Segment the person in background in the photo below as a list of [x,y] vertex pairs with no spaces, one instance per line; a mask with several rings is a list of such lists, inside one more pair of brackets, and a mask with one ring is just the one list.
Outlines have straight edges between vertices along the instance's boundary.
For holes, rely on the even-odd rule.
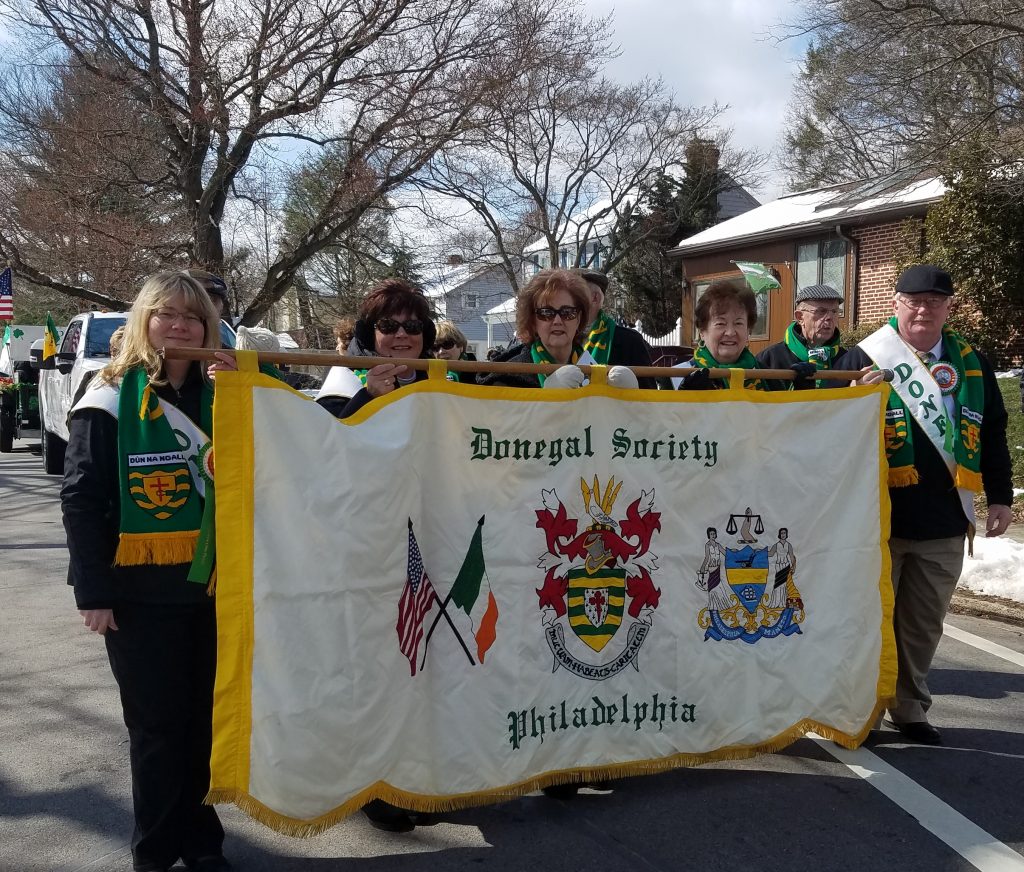
[[[468,340],[459,328],[452,322],[448,320],[439,320],[436,325],[436,337],[431,350],[436,358],[451,361],[469,359],[466,353]],[[459,373],[448,370],[447,378],[452,381],[460,381],[464,379]],[[472,382],[472,374],[466,374],[465,380]]]
[[188,274],[199,283],[209,296],[216,310],[219,319],[229,323],[232,316],[228,288],[224,279],[205,270],[199,269],[189,269]]
[[[651,366],[650,348],[639,332],[616,322],[614,318],[602,309],[609,282],[607,274],[591,269],[572,270],[586,281],[590,300],[587,313],[587,332],[582,344],[584,350],[588,352],[597,364],[611,366]],[[656,380],[652,377],[638,378],[638,387],[645,389],[657,389]]]
[[354,337],[355,319],[347,317],[338,319],[331,331],[335,339],[335,346],[336,350],[339,355],[344,355],[348,353],[348,349]]
[[[894,625],[898,664],[895,706],[889,709],[890,723],[911,742],[939,746],[942,736],[926,717],[932,701],[926,678],[943,632],[943,621],[962,570],[965,538],[974,534],[973,496],[982,489],[988,501],[987,536],[1000,536],[1011,521],[1012,471],[1006,435],[1008,417],[998,385],[988,360],[945,324],[955,292],[951,275],[937,266],[922,264],[907,268],[897,280],[890,321],[839,359],[836,369],[881,368],[862,376],[862,384],[881,380],[882,368],[897,369],[886,412],[885,439],[888,458],[891,529],[889,544],[895,600]],[[940,400],[936,404],[914,401],[924,396]],[[935,405],[940,405],[945,419],[939,418]]]
[[[131,842],[134,872],[166,872],[181,858],[191,872],[223,872],[231,867],[221,852],[224,833],[214,808],[202,802],[209,788],[213,694],[217,642],[214,600],[208,593],[213,555],[197,544],[207,529],[205,497],[213,482],[199,471],[212,434],[213,374],[236,366],[226,353],[206,369],[197,362],[164,359],[157,353],[162,347],[220,349],[219,318],[207,292],[185,272],[164,272],[148,277],[130,309],[119,352],[71,411],[61,502],[70,559],[68,580],[86,627],[103,637],[111,668],[118,685],[129,744],[135,827]],[[147,468],[141,457],[185,454],[185,459]],[[174,513],[155,511],[172,500],[179,503]],[[135,477],[146,481],[145,495],[136,495]]]
[[[764,369],[785,369],[801,362],[813,364],[819,371],[834,368],[834,363],[845,351],[840,346],[840,333],[838,322],[843,296],[838,290],[828,284],[817,284],[800,289],[795,296],[794,320],[787,328],[784,340],[765,349],[757,355],[758,364]],[[771,390],[804,389],[818,387],[839,387],[840,383],[827,380],[797,379],[791,382],[771,382]]]

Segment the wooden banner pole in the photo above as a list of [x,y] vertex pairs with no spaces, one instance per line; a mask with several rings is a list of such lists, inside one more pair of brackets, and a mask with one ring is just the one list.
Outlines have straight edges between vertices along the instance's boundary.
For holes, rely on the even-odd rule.
[[[341,366],[355,369],[366,369],[381,364],[401,364],[415,370],[427,370],[431,360],[339,355],[329,351],[301,351],[297,352],[258,352],[258,361],[275,364],[296,365]],[[470,373],[504,372],[522,374],[551,374],[563,364],[500,363],[488,361],[444,360],[447,370]],[[166,359],[212,361],[216,352],[234,356],[234,349],[178,348],[165,348],[160,351]],[[684,377],[697,370],[697,368],[632,366],[631,370],[639,377]],[[792,380],[796,377],[791,369],[758,369],[744,371],[744,378],[753,379]],[[820,370],[814,378],[846,382],[854,380],[862,375],[861,371]],[[728,378],[732,370],[720,368],[708,370],[711,378]],[[584,365],[579,367],[589,378],[591,366]]]

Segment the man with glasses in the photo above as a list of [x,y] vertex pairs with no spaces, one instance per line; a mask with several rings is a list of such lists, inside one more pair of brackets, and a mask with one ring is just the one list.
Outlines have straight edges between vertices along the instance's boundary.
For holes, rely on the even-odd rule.
[[[836,359],[845,351],[839,346],[840,334],[838,323],[843,296],[837,289],[827,284],[815,284],[798,290],[795,298],[794,321],[787,327],[784,340],[765,349],[756,356],[761,367],[771,369],[790,369],[798,363],[812,364],[816,370],[833,369]],[[798,378],[791,382],[770,382],[771,389],[804,389],[818,387],[836,387],[837,383],[821,380],[816,382],[808,378]]]
[[[931,745],[941,744],[941,733],[926,720],[932,700],[925,680],[942,634],[943,619],[962,570],[965,536],[974,543],[974,495],[983,489],[988,505],[986,536],[1000,536],[1010,523],[1012,494],[1011,464],[1006,439],[1007,413],[990,364],[966,340],[945,324],[954,292],[951,275],[935,266],[921,264],[905,270],[897,282],[891,320],[836,362],[836,369],[886,368],[894,373],[885,426],[891,517],[890,549],[895,600],[894,625],[899,669],[895,705],[889,709],[890,723],[911,741]],[[871,372],[861,382],[879,381],[881,372]]]

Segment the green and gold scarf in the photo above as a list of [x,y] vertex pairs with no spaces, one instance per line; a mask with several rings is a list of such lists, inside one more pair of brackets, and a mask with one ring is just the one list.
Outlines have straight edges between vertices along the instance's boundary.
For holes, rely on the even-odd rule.
[[616,321],[602,310],[591,325],[587,336],[583,344],[583,350],[589,352],[595,363],[599,365],[607,366],[616,327]]
[[[831,369],[840,349],[838,330],[834,331],[832,338],[828,344],[820,346],[808,347],[804,339],[796,330],[796,322],[792,322],[786,329],[784,340],[787,348],[801,361],[814,363],[818,370]],[[825,384],[821,379],[816,382],[819,388]],[[788,386],[792,389],[794,382],[789,382]]]
[[201,470],[209,459],[210,443],[195,444],[212,431],[213,389],[204,381],[201,398],[200,433],[197,439],[184,436],[190,445],[183,448],[147,375],[141,367],[126,372],[121,382],[118,399],[118,445],[120,496],[120,537],[115,559],[115,565],[176,564],[198,561],[203,567],[192,566],[201,577],[189,579],[206,584],[213,567],[213,543],[212,478],[203,477],[207,500],[201,497],[188,462],[190,456]]
[[[716,361],[707,347],[702,342],[695,351],[693,359],[701,368],[750,369],[756,369],[761,368],[749,348],[745,348],[735,363],[727,364],[722,364]],[[767,390],[762,379],[744,379],[744,388],[758,390]],[[728,379],[716,379],[717,385],[722,388],[728,388]]]
[[[955,402],[955,426],[946,430],[947,450],[951,447],[957,466],[954,486],[977,492],[983,488],[980,470],[980,434],[984,404],[984,381],[978,357],[968,343],[945,324],[942,328],[943,346],[943,361],[955,367],[960,382],[953,395]],[[914,464],[913,430],[909,422],[910,415],[896,390],[891,390],[886,415],[885,438],[889,467],[889,487],[901,487],[917,484],[920,478]],[[898,332],[898,320],[894,316],[888,323]]]
[[[531,345],[531,356],[534,363],[541,364],[554,364],[559,363],[554,360],[539,338]],[[569,363],[575,364],[579,359],[583,353],[583,349],[574,344],[570,358]],[[538,373],[537,377],[542,388],[545,382],[546,376]]]

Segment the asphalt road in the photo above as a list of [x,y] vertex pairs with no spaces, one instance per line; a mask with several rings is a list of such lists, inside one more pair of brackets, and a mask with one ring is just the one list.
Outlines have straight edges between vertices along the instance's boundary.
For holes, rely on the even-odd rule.
[[[947,741],[940,749],[906,745],[895,731],[879,731],[857,752],[845,752],[828,742],[803,739],[781,754],[621,781],[609,793],[586,791],[568,803],[533,795],[500,805],[447,814],[437,824],[404,836],[379,833],[359,815],[309,841],[280,836],[227,807],[220,809],[229,835],[224,848],[236,869],[248,872],[458,870],[689,870],[778,869],[795,870],[1024,870],[1024,629],[968,616],[950,616],[951,630],[942,643],[932,676],[933,719]],[[127,737],[102,643],[83,629],[65,580],[67,557],[59,514],[57,478],[43,475],[39,456],[17,442],[14,454],[0,455],[0,582],[5,607],[0,632],[0,871],[129,871],[130,800]],[[985,639],[999,647],[981,651]]]

